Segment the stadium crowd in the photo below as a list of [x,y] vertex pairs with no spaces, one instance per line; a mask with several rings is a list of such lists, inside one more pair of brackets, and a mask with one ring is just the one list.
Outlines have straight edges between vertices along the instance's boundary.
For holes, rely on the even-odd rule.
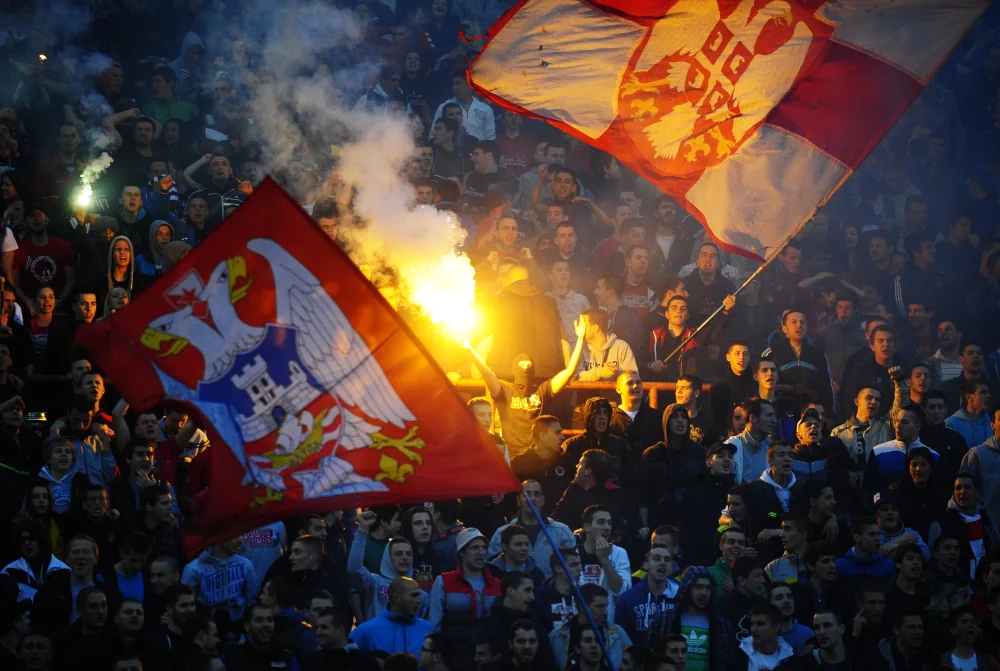
[[[467,404],[523,483],[520,493],[365,510],[326,510],[256,529],[186,557],[180,535],[200,518],[210,480],[208,429],[175,410],[130,407],[73,341],[77,328],[125,308],[243,203],[269,171],[338,243],[354,219],[350,203],[337,198],[336,156],[273,156],[252,102],[275,74],[258,65],[268,29],[245,4],[205,0],[69,2],[93,14],[91,29],[68,44],[33,20],[48,2],[4,2],[0,65],[0,274],[4,278],[0,341],[0,668],[34,671],[242,671],[253,669],[487,671],[609,668],[601,648],[622,671],[1000,669],[1000,146],[1000,21],[993,7],[862,167],[759,276],[736,292],[759,264],[720,248],[679,204],[579,140],[479,98],[465,76],[487,27],[512,3],[499,0],[332,0],[365,26],[357,45],[333,48],[316,70],[375,64],[377,79],[341,93],[344,107],[369,116],[407,115],[417,148],[401,173],[413,188],[413,205],[452,211],[469,233],[463,247],[476,269],[477,300],[487,321],[472,342],[455,349],[430,336],[427,345],[461,377],[479,376],[486,391]],[[91,77],[59,64],[84,42],[114,58]],[[81,176],[97,155],[95,122],[114,160],[83,202]],[[614,382],[614,391],[586,391],[587,382]],[[673,383],[650,403],[649,383]],[[383,293],[404,289],[381,277]],[[434,331],[409,314],[418,333]]]

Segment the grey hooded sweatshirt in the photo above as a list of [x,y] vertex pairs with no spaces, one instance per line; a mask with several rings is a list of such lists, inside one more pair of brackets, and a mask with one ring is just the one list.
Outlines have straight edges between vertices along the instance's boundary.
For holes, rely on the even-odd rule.
[[[356,574],[360,577],[364,587],[363,600],[366,617],[369,621],[384,612],[389,602],[389,587],[392,580],[402,575],[393,568],[390,553],[393,544],[386,544],[381,561],[379,574],[374,574],[364,567],[364,550],[367,534],[359,530],[356,534],[349,553],[347,565],[348,571]],[[425,617],[428,606],[428,594],[422,591],[421,598],[422,603],[416,617]],[[405,577],[413,578],[411,565],[410,571],[406,572]]]

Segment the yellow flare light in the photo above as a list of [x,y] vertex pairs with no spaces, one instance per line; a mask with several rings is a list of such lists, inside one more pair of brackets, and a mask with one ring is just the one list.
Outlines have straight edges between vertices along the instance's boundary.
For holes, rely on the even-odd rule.
[[85,185],[77,195],[76,200],[77,205],[84,208],[89,207],[93,199],[93,188],[89,185]]
[[44,61],[47,60],[47,56],[43,54],[39,54],[39,59],[40,61]]
[[475,297],[474,271],[468,257],[449,254],[441,259],[439,263],[433,266],[412,267],[405,270],[404,275],[412,290],[410,298],[412,303],[421,307],[433,323],[441,325],[453,336],[468,337],[477,325],[477,316],[474,303]]

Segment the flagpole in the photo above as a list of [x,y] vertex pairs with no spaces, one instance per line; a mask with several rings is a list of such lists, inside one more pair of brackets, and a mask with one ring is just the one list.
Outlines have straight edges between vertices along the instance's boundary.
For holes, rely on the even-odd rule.
[[[532,500],[522,492],[522,498],[527,502],[539,523],[541,529],[553,550],[554,554],[563,570],[570,579],[569,581],[580,608],[585,614],[589,623],[594,631],[606,662],[611,671],[617,671],[611,657],[602,633],[587,606],[579,586],[576,582],[572,580],[572,575],[563,556],[549,531],[546,522]],[[613,595],[609,592],[608,597],[610,601]],[[570,646],[572,646],[572,637],[570,637]]]
[[[767,268],[770,264],[785,248],[791,241],[802,227],[800,226],[796,233],[790,236],[780,245],[775,250],[735,291],[732,295],[737,296],[758,276]],[[661,360],[664,364],[668,362],[681,351],[692,340],[717,316],[724,310],[724,305],[721,305],[708,317],[686,338],[667,356]]]

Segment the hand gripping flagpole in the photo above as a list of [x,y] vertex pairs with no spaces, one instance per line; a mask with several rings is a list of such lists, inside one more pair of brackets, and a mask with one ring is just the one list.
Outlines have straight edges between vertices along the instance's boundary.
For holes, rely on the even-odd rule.
[[[541,529],[549,543],[561,567],[570,578],[570,583],[579,607],[585,614],[589,623],[594,631],[606,662],[611,671],[617,671],[611,657],[602,633],[587,606],[578,584],[571,579],[571,573],[550,532],[544,519],[530,497],[522,494],[523,498],[527,502],[539,523]],[[609,592],[609,599],[613,596]]]
[[[791,235],[779,246],[775,250],[743,283],[732,295],[737,296],[758,276],[767,268],[770,264],[785,248],[804,226],[807,221]],[[674,357],[683,350],[686,345],[691,341],[717,316],[724,310],[724,305],[721,305],[708,317],[686,338],[668,355],[660,361],[667,363]]]

